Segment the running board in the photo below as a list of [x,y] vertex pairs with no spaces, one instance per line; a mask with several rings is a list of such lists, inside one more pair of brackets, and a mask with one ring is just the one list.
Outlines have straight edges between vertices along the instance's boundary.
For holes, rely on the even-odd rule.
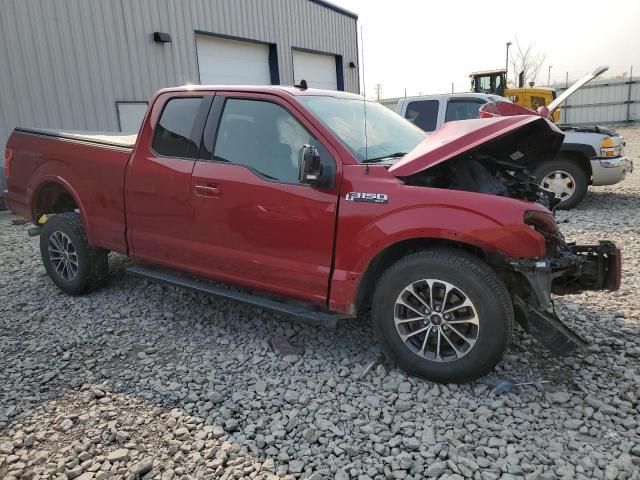
[[292,317],[309,324],[327,327],[335,328],[338,317],[333,314],[317,310],[313,306],[300,303],[292,303],[281,301],[269,296],[250,293],[245,291],[224,288],[193,277],[187,277],[169,270],[159,269],[136,265],[128,267],[126,270],[129,275],[144,278],[148,280],[175,286],[210,295],[214,297],[230,300],[260,308],[274,313]]

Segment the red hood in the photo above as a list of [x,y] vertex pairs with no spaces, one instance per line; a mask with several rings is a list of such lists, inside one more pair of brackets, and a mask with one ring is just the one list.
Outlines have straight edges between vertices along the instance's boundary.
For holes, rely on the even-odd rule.
[[[492,143],[504,153],[512,156],[513,160],[543,155],[554,155],[560,147],[564,135],[555,125],[539,116],[533,115],[518,115],[514,116],[476,119],[448,122],[419,144],[399,161],[389,168],[389,172],[399,177],[407,177],[452,158],[482,146],[490,147]],[[517,151],[521,154],[513,156]]]

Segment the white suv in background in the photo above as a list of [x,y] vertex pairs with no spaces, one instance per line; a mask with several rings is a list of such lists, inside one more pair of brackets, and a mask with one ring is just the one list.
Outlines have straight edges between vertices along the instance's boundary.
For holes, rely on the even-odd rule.
[[[614,184],[622,181],[633,169],[633,162],[623,155],[624,139],[614,131],[600,127],[560,127],[566,135],[560,151],[553,160],[531,165],[531,170],[542,187],[554,192],[562,201],[557,208],[570,209],[577,205],[585,196],[589,185],[597,186]],[[509,101],[508,99],[495,95],[476,93],[458,93],[420,96],[401,99],[396,105],[395,111],[415,124],[426,132],[433,132],[446,122],[478,118],[478,110],[485,103],[496,101]]]

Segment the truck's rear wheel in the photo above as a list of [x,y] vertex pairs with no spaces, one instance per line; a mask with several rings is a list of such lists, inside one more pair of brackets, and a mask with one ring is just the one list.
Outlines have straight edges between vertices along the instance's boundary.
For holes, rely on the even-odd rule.
[[560,202],[556,208],[561,209],[570,209],[576,206],[583,200],[587,193],[588,187],[588,181],[587,176],[582,168],[571,160],[558,159],[550,162],[546,162],[535,169],[534,174],[540,186],[553,192]]
[[56,215],[47,220],[42,229],[40,237],[40,248],[43,264],[50,278],[63,292],[74,295],[79,295],[99,286],[104,282],[108,273],[108,253],[105,249],[89,246],[79,213],[71,212]]
[[381,278],[374,293],[373,306],[373,322],[385,354],[402,368],[412,374],[432,381],[462,383],[474,380],[488,373],[500,360],[512,336],[513,309],[509,294],[500,280],[488,266],[468,253],[451,249],[438,249],[408,255],[390,267]]

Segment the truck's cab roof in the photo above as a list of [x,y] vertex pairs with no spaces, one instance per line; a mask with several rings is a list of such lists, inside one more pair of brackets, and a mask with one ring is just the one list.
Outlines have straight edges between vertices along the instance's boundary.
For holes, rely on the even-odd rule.
[[498,95],[482,93],[465,92],[463,93],[451,93],[441,94],[423,95],[411,97],[407,97],[401,100],[407,102],[419,100],[448,100],[453,98],[457,98],[461,99],[465,98],[474,99],[481,99],[487,102],[498,101],[510,101],[506,98]]
[[287,93],[293,96],[330,96],[340,98],[362,100],[365,98],[357,94],[341,91],[317,89],[313,88],[302,88],[294,86],[263,85],[185,85],[183,86],[166,88],[159,91],[158,94],[169,92],[195,92],[228,91],[275,94]]

